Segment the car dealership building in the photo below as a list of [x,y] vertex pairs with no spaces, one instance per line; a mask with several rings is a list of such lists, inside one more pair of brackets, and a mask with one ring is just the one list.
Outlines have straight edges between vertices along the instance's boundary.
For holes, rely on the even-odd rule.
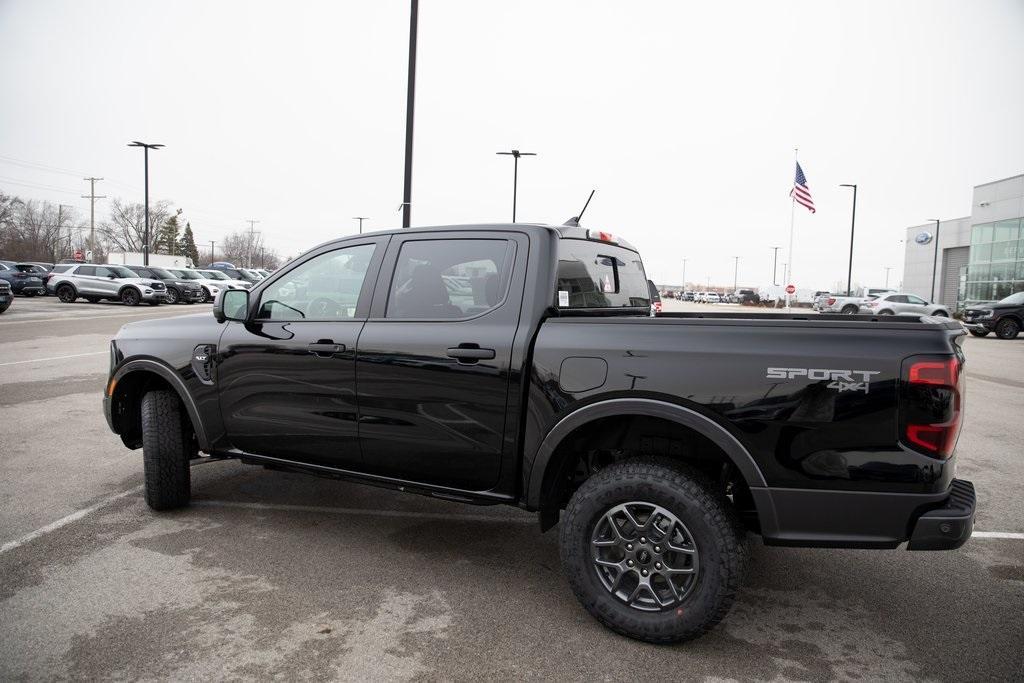
[[976,186],[973,192],[971,216],[906,228],[903,290],[954,307],[960,306],[967,302],[999,300],[1012,293],[1024,290],[1024,174]]

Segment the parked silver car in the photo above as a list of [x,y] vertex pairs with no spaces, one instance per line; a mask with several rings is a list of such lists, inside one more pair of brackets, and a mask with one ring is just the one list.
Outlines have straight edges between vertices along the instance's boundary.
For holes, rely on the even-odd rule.
[[149,278],[138,277],[134,272],[123,266],[110,264],[97,265],[91,264],[75,265],[51,278],[47,283],[47,287],[56,294],[62,303],[71,303],[81,297],[92,303],[102,300],[119,300],[128,305],[137,305],[144,302],[154,306],[166,301],[166,287],[163,282]]
[[925,315],[945,317],[949,317],[948,307],[940,304],[931,303],[913,294],[895,293],[881,295],[874,299],[862,303],[860,307],[860,313],[864,314],[879,315]]

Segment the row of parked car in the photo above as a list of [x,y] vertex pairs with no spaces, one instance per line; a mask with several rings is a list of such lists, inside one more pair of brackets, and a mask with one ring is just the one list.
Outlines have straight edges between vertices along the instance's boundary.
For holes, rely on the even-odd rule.
[[133,306],[145,303],[152,305],[181,303],[186,304],[212,302],[221,291],[227,289],[247,289],[270,274],[268,270],[238,268],[227,262],[212,263],[204,269],[186,269],[114,264],[94,264],[70,261],[58,264],[0,261],[0,313],[9,307],[16,293],[27,297],[53,295],[67,304],[82,299],[94,303],[104,300],[115,300]]

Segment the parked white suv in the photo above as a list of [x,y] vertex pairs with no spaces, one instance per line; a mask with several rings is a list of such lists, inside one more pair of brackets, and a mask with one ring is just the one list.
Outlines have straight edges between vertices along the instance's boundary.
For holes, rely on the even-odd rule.
[[128,305],[134,306],[144,302],[154,306],[166,301],[166,286],[162,281],[139,277],[136,273],[123,266],[111,264],[81,264],[73,266],[49,279],[46,286],[52,290],[62,303],[71,303],[81,297],[94,304],[102,300],[118,300]]
[[712,303],[716,304],[721,302],[721,298],[719,294],[715,292],[708,292],[704,294],[703,302],[708,303]]

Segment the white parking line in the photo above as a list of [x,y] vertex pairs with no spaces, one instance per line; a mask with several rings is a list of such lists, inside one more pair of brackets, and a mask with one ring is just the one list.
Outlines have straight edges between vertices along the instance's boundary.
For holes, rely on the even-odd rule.
[[983,538],[1006,539],[1024,540],[1024,533],[1010,532],[1003,532],[995,531],[991,532],[981,531],[974,531],[972,534],[972,538]]
[[[77,315],[73,314],[65,316],[44,318],[39,318],[15,320],[4,320],[0,321],[0,327],[19,324],[40,323],[60,322],[117,318],[128,318],[153,316],[156,311],[150,311],[145,313],[115,313],[95,315]],[[180,316],[196,314],[179,310],[176,310],[172,313]],[[28,313],[24,315],[35,315],[35,313]]]
[[117,500],[141,491],[144,486],[140,485],[113,495],[85,509],[79,510],[14,540],[3,544],[0,548],[0,554],[5,553],[53,531],[57,530],[82,518]]
[[53,361],[64,359],[106,354],[110,351],[102,351],[98,352],[93,352],[45,358],[0,363],[0,367],[18,364]]
[[[254,510],[311,512],[324,514],[465,521],[501,522],[520,524],[534,524],[536,519],[532,516],[515,518],[511,517],[499,517],[476,514],[458,514],[355,508],[339,508],[324,506],[315,506],[206,500],[201,500],[190,503],[195,507],[219,507]],[[89,507],[75,512],[23,536],[0,546],[0,555],[83,518],[88,515],[117,500],[142,491],[143,484],[108,497]],[[1024,533],[1017,532],[983,531],[973,531],[972,538],[980,539],[1001,539],[1024,540]]]

